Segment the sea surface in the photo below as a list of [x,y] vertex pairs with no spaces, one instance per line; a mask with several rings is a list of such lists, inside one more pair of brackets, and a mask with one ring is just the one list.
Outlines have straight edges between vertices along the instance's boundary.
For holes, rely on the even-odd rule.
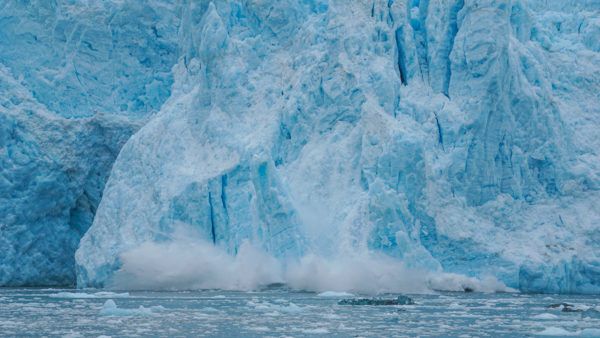
[[[416,304],[392,306],[339,305],[338,300],[362,297],[332,292],[322,294],[291,291],[283,288],[252,292],[210,291],[166,292],[143,291],[129,292],[109,292],[98,290],[20,288],[0,288],[0,336],[39,336],[96,337],[102,336],[123,337],[149,336],[172,337],[306,337],[400,337],[404,336],[467,337],[521,337],[543,335],[600,337],[600,297],[575,295],[538,295],[515,293],[490,294],[480,293],[442,293],[426,295],[410,295]],[[552,309],[547,306],[568,302],[568,313],[562,305]],[[381,298],[393,298],[398,295],[382,295]]]

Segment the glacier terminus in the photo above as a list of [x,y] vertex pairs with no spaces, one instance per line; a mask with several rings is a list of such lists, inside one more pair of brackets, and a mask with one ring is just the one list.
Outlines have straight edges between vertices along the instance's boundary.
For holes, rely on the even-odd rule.
[[0,0],[0,286],[70,286],[104,288],[249,290],[265,284],[284,283],[298,290],[359,292],[506,291],[600,295],[600,2],[596,0],[274,0],[172,1]]

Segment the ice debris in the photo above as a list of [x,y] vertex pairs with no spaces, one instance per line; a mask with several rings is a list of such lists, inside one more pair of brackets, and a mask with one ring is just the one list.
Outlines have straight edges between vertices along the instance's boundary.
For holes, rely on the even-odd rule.
[[105,298],[127,298],[131,295],[127,292],[123,293],[107,292],[103,291],[101,292],[92,293],[76,292],[61,292],[49,294],[48,297],[53,298],[78,299],[82,299]]
[[402,305],[413,305],[415,304],[412,298],[407,296],[401,295],[395,298],[391,299],[381,298],[369,298],[347,299],[343,299],[338,302],[339,305],[366,305],[379,306]]

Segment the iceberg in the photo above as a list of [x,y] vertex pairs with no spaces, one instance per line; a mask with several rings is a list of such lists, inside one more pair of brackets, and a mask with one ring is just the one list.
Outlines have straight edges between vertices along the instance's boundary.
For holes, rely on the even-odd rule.
[[[0,212],[0,247],[12,253],[0,259],[0,284],[65,282],[76,278],[78,287],[113,287],[122,275],[151,280],[149,262],[135,262],[148,247],[177,253],[180,229],[191,230],[203,244],[219,250],[195,248],[193,252],[218,252],[219,261],[237,263],[220,255],[237,256],[256,251],[287,268],[308,260],[338,262],[377,256],[403,263],[401,268],[429,275],[436,289],[464,289],[489,281],[490,288],[531,292],[600,293],[600,163],[597,115],[600,84],[600,5],[597,1],[493,0],[396,0],[182,1],[155,0],[144,3],[114,0],[101,2],[7,5],[0,15],[2,43],[12,48],[0,48],[0,89],[7,92],[0,127],[1,191],[24,194],[0,200],[0,210],[26,210],[20,213]],[[17,52],[33,51],[36,56],[26,64]],[[22,128],[24,134],[17,143],[10,125]],[[24,190],[15,184],[19,179],[36,183]],[[87,131],[89,123],[101,124],[100,130]],[[353,291],[327,284],[325,290]],[[93,186],[93,193],[81,194],[87,184]],[[313,273],[329,273],[315,264]],[[106,125],[116,135],[107,138]],[[181,278],[177,285],[184,288],[187,280]],[[111,156],[99,156],[109,147]]]

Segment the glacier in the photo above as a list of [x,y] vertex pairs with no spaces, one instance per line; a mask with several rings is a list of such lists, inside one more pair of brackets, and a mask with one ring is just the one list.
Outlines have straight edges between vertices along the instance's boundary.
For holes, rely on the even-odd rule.
[[[383,256],[380,264],[417,271],[483,279],[490,275],[512,288],[528,292],[600,293],[600,157],[596,117],[600,115],[600,5],[597,1],[493,0],[340,0],[139,2],[116,1],[0,4],[0,87],[3,99],[1,109],[0,249],[7,253],[0,260],[0,285],[64,283],[76,280],[79,287],[110,287],[128,269],[133,258],[160,256],[161,244],[168,255],[182,228],[192,229],[201,241],[233,256],[244,256],[256,249],[289,266],[310,256],[332,262]],[[222,252],[206,248],[185,252],[201,255],[195,268]]]
[[[162,104],[169,94],[172,81],[171,68],[176,61],[176,46],[170,43],[168,36],[177,32],[172,27],[168,11],[138,4],[55,2],[41,1],[0,1],[0,253],[0,286],[74,285],[76,280],[74,254],[81,238],[91,224],[113,163],[123,145]],[[137,15],[137,21],[130,21],[130,15]]]

